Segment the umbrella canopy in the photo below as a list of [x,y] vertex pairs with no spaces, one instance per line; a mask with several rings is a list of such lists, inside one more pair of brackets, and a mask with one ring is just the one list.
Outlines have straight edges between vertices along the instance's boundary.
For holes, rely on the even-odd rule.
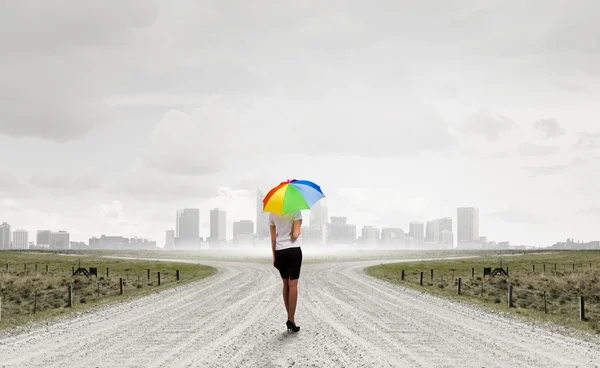
[[263,200],[263,212],[269,212],[282,215],[302,210],[310,209],[316,202],[325,196],[318,185],[310,181],[304,180],[294,180],[283,182],[269,191]]

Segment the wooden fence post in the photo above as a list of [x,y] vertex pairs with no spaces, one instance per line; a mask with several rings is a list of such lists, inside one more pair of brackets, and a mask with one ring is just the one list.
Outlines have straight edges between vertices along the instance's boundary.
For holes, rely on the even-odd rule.
[[27,265],[25,262],[24,267],[24,272],[27,273]]
[[37,310],[37,302],[38,296],[38,292],[36,289],[34,296],[34,307],[33,314],[36,314]]
[[458,295],[461,295],[461,278],[458,278],[457,291]]
[[472,267],[471,277],[474,278],[475,270],[476,269]]
[[572,263],[572,271],[575,272],[575,265],[576,264]]
[[512,284],[509,284],[508,289],[508,306],[509,308],[513,306],[512,305],[513,288]]
[[50,265],[46,264],[45,269],[46,274],[50,273],[49,272],[49,266]]
[[158,286],[162,285],[161,284],[161,274],[162,273],[158,272],[157,273]]
[[544,262],[543,267],[543,271],[545,274],[546,270],[546,266]]
[[434,277],[434,270],[432,269],[430,269],[430,280],[433,281]]
[[68,285],[68,307],[72,307],[73,305],[73,296],[72,285]]
[[38,265],[36,262],[35,267],[35,272],[37,275],[38,271]]
[[584,297],[582,296],[580,296],[580,319],[581,321],[585,321],[586,319],[585,314]]
[[73,265],[72,268],[72,277],[75,273],[75,269]]
[[176,281],[180,281],[180,271],[178,270],[176,270]]
[[9,270],[9,263],[6,263],[6,271],[8,274]]
[[124,292],[123,287],[123,278],[121,278],[119,279],[120,291],[120,295],[123,295]]
[[546,293],[547,292],[543,291],[543,295],[544,309],[544,313],[547,314],[547,304]]
[[149,269],[147,269],[147,278],[149,282],[150,280],[151,274],[151,270]]
[[108,280],[109,276],[109,269],[107,266],[106,273],[106,277]]
[[532,273],[535,274],[535,264],[533,264],[532,267]]
[[557,265],[555,262],[554,267],[554,273],[558,272],[557,271]]
[[422,286],[423,284],[423,273],[421,270],[420,274],[420,278],[419,285]]
[[404,281],[405,277],[405,270],[401,270],[401,281]]
[[97,297],[101,296],[100,295],[100,285],[98,281],[97,286]]

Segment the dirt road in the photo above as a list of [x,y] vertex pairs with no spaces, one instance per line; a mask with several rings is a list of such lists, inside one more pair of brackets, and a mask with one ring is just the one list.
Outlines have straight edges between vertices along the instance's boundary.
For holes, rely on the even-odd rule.
[[205,263],[219,266],[218,274],[209,279],[128,302],[114,305],[46,326],[37,326],[18,335],[0,337],[0,367],[319,367],[600,367],[600,347],[595,345],[463,305],[375,280],[365,275],[361,269],[374,262],[321,264],[305,264],[301,275],[299,304],[296,319],[302,330],[296,334],[288,334],[278,275],[271,265],[250,263]]

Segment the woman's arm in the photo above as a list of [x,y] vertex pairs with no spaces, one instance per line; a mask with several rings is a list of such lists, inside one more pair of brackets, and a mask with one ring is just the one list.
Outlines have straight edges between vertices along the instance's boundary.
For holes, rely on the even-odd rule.
[[271,245],[272,249],[273,261],[274,266],[276,266],[275,262],[275,258],[276,240],[276,235],[277,237],[276,230],[276,226],[274,225],[270,225],[270,229]]
[[298,220],[296,220],[293,222],[291,238],[292,242],[295,242],[300,235],[301,231],[301,229],[302,219]]

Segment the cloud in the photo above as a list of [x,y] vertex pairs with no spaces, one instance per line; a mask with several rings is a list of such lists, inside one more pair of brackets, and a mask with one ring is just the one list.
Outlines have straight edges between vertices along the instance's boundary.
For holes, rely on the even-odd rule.
[[532,177],[545,176],[551,176],[562,173],[568,170],[571,167],[568,165],[564,165],[558,164],[560,165],[540,166],[532,166],[524,167],[524,169],[530,171]]
[[226,156],[230,153],[230,147],[237,142],[240,133],[235,130],[235,122],[228,121],[226,110],[207,101],[207,107],[194,110],[190,113],[174,110],[168,111],[154,129],[149,147],[144,155],[144,161],[147,166],[168,174],[190,176],[215,174],[224,169]]
[[600,148],[600,133],[586,132],[579,132],[577,140],[575,144],[575,148],[583,150],[592,150]]
[[534,128],[543,133],[547,139],[561,136],[565,135],[566,131],[557,121],[556,119],[543,119],[545,120],[540,120],[534,123]]
[[2,4],[0,12],[0,42],[3,46],[3,66],[0,70],[0,83],[3,87],[0,91],[0,133],[16,137],[33,137],[63,142],[83,137],[92,129],[106,122],[112,115],[101,99],[110,88],[110,81],[118,80],[121,67],[116,67],[114,61],[123,60],[125,46],[131,42],[135,28],[151,25],[156,15],[156,9],[151,1],[125,0],[99,7],[75,0],[67,0],[58,3],[51,1],[40,2],[22,1]]
[[217,177],[213,176],[200,178],[170,175],[154,169],[150,169],[136,166],[126,174],[104,185],[106,192],[116,195],[125,195],[138,201],[159,203],[162,202],[181,202],[188,203],[218,195],[219,188],[223,182]]
[[85,191],[102,188],[104,180],[101,174],[100,174],[89,171],[82,173],[73,173],[69,175],[41,173],[35,174],[29,178],[29,184],[34,188],[60,195],[78,195]]
[[4,194],[2,195],[13,198],[28,198],[34,195],[33,189],[26,183],[17,175],[13,173],[7,172],[0,172],[0,194]]
[[491,218],[497,219],[506,222],[516,223],[533,224],[540,224],[547,223],[550,219],[544,216],[541,216],[527,211],[523,209],[515,208],[509,208],[511,209],[506,209],[489,213],[487,216]]
[[590,206],[590,207],[580,210],[579,212],[583,214],[587,214],[596,216],[600,216],[600,206]]
[[95,213],[102,218],[112,220],[122,220],[126,217],[122,209],[122,204],[119,200],[114,200],[109,203],[101,204],[94,207]]
[[561,149],[557,146],[543,145],[530,143],[519,144],[518,151],[521,157],[538,157],[549,156],[556,153]]
[[488,109],[481,109],[466,118],[460,129],[464,133],[477,135],[485,137],[486,140],[491,141],[498,141],[501,135],[516,128],[515,123],[507,118],[499,114],[493,113]]

